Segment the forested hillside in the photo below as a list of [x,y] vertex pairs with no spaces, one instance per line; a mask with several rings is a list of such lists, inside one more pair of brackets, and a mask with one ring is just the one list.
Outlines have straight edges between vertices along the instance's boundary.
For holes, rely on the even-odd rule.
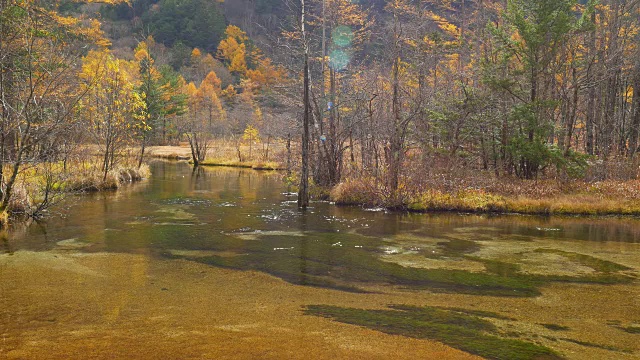
[[[403,140],[393,157],[402,156],[404,146],[418,146],[422,149],[472,160],[481,167],[532,179],[549,166],[572,171],[579,170],[587,159],[579,154],[599,155],[601,159],[634,156],[638,146],[639,96],[632,91],[638,84],[638,3],[633,1],[408,1],[365,1],[315,0],[306,2],[306,21],[316,124],[324,122],[335,135],[327,138],[332,152],[347,147],[339,134],[357,135],[359,142],[377,137],[365,128],[378,121],[382,128],[395,122],[394,136]],[[184,65],[191,49],[196,47],[222,60],[217,50],[227,21],[238,26],[248,35],[247,47],[262,46],[275,61],[289,70],[289,78],[295,81],[302,69],[299,43],[301,2],[288,0],[230,1],[225,2],[164,0],[155,2],[144,0],[103,8],[101,12],[114,20],[131,22],[131,31],[143,31],[172,50],[170,62],[177,71]],[[323,155],[334,159],[332,167],[340,167],[342,153]],[[363,154],[377,153],[365,143],[360,148]],[[381,91],[374,78],[386,83],[390,89]],[[335,105],[331,111],[323,111],[330,99]],[[349,119],[336,126],[337,118]],[[391,144],[398,139],[381,139]],[[370,100],[371,114],[365,105]]]
[[485,193],[516,194],[519,180],[553,181],[551,186],[534,192],[550,195],[584,181],[635,180],[638,174],[637,150],[640,133],[640,4],[633,0],[578,1],[574,0],[461,0],[457,1],[379,0],[150,0],[73,2],[69,1],[0,0],[2,67],[2,154],[6,168],[3,174],[3,208],[9,205],[14,180],[25,164],[66,160],[80,144],[99,144],[104,177],[116,163],[120,153],[137,147],[140,165],[148,146],[189,142],[195,166],[205,161],[212,139],[267,140],[265,160],[269,160],[268,143],[288,140],[290,181],[299,182],[300,156],[313,184],[322,189],[334,189],[334,199],[348,203],[374,203],[419,209],[436,200],[423,189],[452,194],[473,189],[483,197]]

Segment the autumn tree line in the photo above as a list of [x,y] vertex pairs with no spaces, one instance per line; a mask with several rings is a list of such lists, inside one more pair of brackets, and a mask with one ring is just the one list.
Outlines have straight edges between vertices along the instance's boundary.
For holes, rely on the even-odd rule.
[[[290,31],[285,33],[288,47],[299,54],[289,67],[298,69],[299,86],[303,85],[303,53],[309,53],[310,168],[315,183],[331,187],[343,181],[346,176],[353,178],[373,177],[384,182],[387,190],[393,192],[426,175],[435,167],[466,168],[480,174],[482,170],[494,176],[527,179],[550,177],[569,179],[584,176],[588,169],[595,180],[615,176],[606,164],[632,164],[636,157],[640,124],[640,2],[633,0],[578,1],[574,0],[481,0],[431,1],[389,0],[380,6],[345,0],[306,0],[288,2]],[[637,175],[637,165],[629,165],[631,178]]]

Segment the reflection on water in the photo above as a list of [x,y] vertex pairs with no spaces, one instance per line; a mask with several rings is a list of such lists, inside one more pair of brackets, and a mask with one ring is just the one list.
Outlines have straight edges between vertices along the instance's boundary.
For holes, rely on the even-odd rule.
[[[466,294],[479,297],[495,296],[510,298],[519,297],[545,299],[545,291],[555,286],[628,287],[635,290],[640,262],[640,220],[633,218],[600,218],[466,215],[460,214],[423,214],[389,213],[346,207],[337,207],[325,202],[316,202],[304,213],[296,208],[295,194],[288,193],[282,184],[281,173],[264,173],[241,169],[217,168],[201,168],[194,171],[185,163],[157,162],[152,165],[153,178],[115,192],[76,196],[65,201],[59,213],[51,215],[44,223],[16,229],[1,245],[4,252],[25,250],[85,254],[97,253],[140,254],[152,259],[167,261],[184,260],[218,268],[259,271],[297,285],[304,285],[372,296],[387,292]],[[632,317],[625,323],[614,324],[613,328],[635,327],[640,321],[640,312],[629,310]],[[630,354],[629,343],[619,347],[611,346],[601,351]],[[515,337],[539,336],[538,331],[521,330]],[[148,264],[144,264],[129,270],[143,275]],[[559,340],[547,334],[546,343]],[[408,334],[386,329],[390,333]],[[354,320],[350,323],[367,326]],[[342,318],[332,313],[331,318]]]

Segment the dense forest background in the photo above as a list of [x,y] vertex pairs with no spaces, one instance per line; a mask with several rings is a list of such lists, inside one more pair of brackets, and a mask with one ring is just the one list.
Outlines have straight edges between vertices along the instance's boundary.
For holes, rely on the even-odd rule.
[[571,180],[637,179],[640,119],[640,2],[636,0],[441,0],[145,0],[89,2],[20,0],[0,0],[2,67],[2,122],[0,152],[6,165],[14,166],[2,174],[5,198],[12,179],[22,164],[46,161],[65,161],[77,144],[100,143],[104,176],[117,160],[117,153],[133,146],[140,147],[140,163],[148,146],[189,142],[195,164],[204,161],[214,138],[288,143],[294,154],[307,148],[300,144],[303,118],[309,120],[309,174],[314,184],[327,188],[358,179],[362,186],[385,192],[388,199],[402,203],[402,193],[427,188],[490,188],[504,179],[551,179],[565,185]]
[[[640,122],[638,86],[640,66],[638,59],[638,1],[367,1],[329,0],[307,2],[307,44],[311,52],[311,75],[315,108],[314,123],[320,125],[313,139],[327,138],[326,143],[315,144],[314,151],[328,174],[316,174],[316,180],[333,185],[339,181],[345,151],[359,150],[360,165],[367,170],[392,157],[405,157],[409,148],[418,149],[427,162],[439,157],[454,158],[472,166],[526,178],[535,178],[540,172],[551,168],[572,174],[586,168],[587,155],[595,155],[602,160],[633,157],[638,147],[638,128]],[[156,54],[191,81],[202,81],[184,71],[193,47],[208,53],[225,65],[218,49],[228,23],[238,26],[247,36],[246,44],[249,52],[266,48],[266,55],[287,70],[287,80],[300,79],[302,46],[299,42],[300,2],[268,0],[215,2],[202,0],[176,1],[142,1],[99,8],[104,20],[108,19],[110,37],[125,50],[133,45],[136,34],[147,34],[166,47]],[[238,85],[243,75],[236,71],[230,76],[219,66],[215,73],[228,84]],[[258,100],[270,109],[289,102]],[[276,87],[292,85],[283,79],[276,79]],[[257,67],[248,60],[248,69]]]

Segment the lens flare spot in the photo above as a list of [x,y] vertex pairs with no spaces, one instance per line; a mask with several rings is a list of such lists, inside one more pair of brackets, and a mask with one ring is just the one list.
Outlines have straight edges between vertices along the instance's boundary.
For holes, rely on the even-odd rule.
[[350,61],[350,55],[343,50],[338,49],[331,51],[330,56],[329,65],[333,70],[339,71],[345,69],[348,65]]
[[351,28],[347,26],[337,26],[332,32],[332,40],[334,45],[340,47],[346,47],[350,46],[353,40],[353,32]]

